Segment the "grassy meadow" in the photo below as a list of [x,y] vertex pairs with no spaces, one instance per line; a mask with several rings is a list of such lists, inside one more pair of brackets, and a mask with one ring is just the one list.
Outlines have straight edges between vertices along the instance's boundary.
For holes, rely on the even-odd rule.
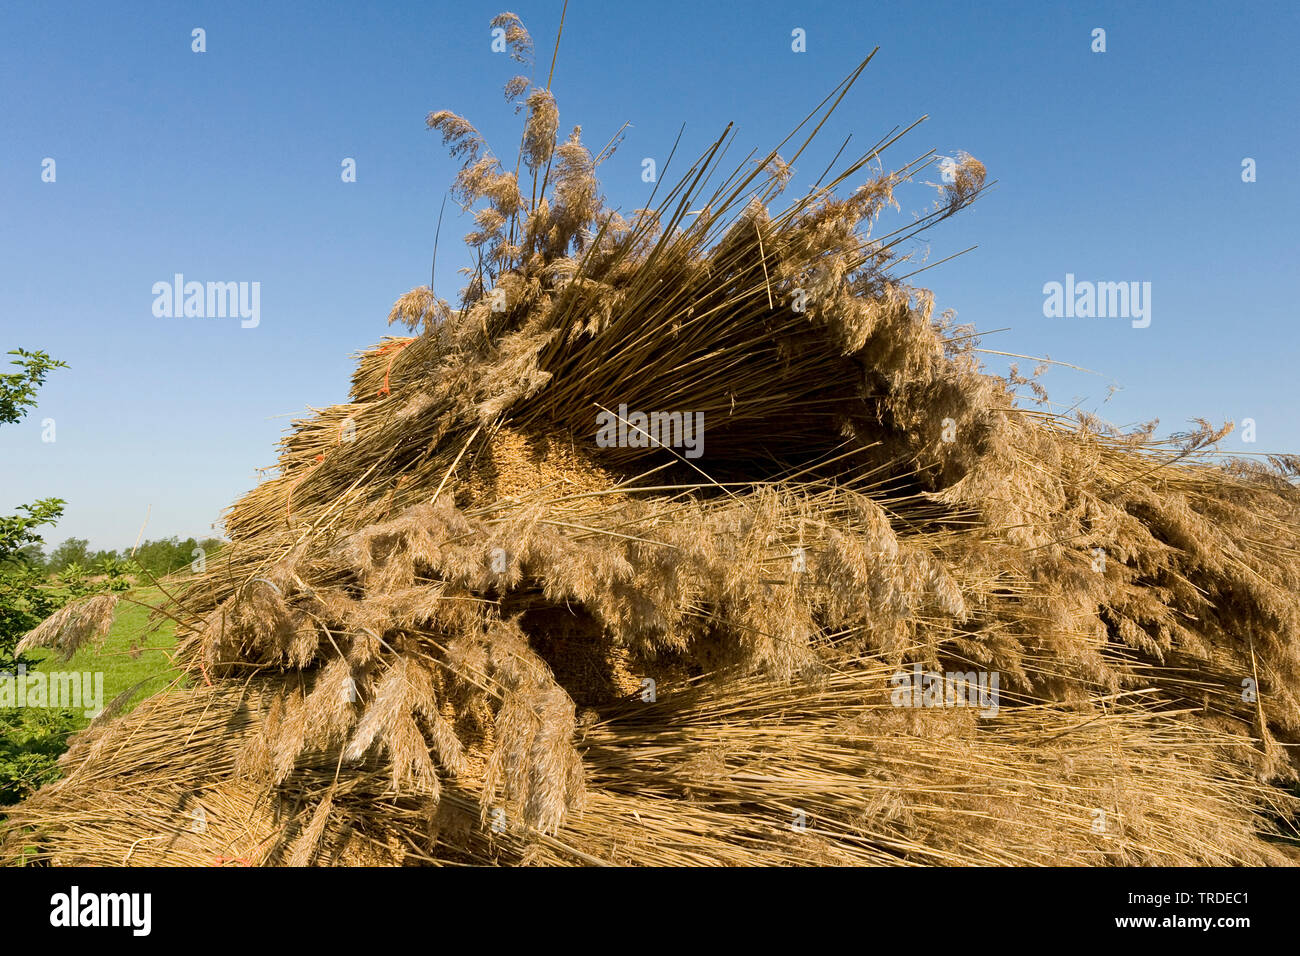
[[[174,623],[166,618],[151,622],[148,607],[160,604],[164,596],[158,587],[139,587],[127,593],[118,605],[111,629],[100,646],[86,645],[65,662],[51,651],[37,650],[27,656],[37,662],[33,670],[44,672],[104,673],[101,705],[106,709],[129,710],[145,698],[167,687],[180,677],[168,655],[175,642]],[[38,707],[23,707],[0,711],[0,821],[4,818],[3,808],[36,787],[59,777],[56,762],[67,746],[69,733],[80,731],[91,722],[84,709],[60,710]]]
[[[179,676],[168,656],[175,641],[174,622],[165,618],[151,622],[149,607],[156,606],[164,600],[162,590],[155,586],[144,586],[129,591],[118,605],[111,630],[99,647],[87,646],[80,649],[66,662],[48,651],[34,651],[29,656],[40,660],[37,670],[50,671],[104,672],[104,707],[128,691],[130,696],[122,702],[123,709],[129,709],[145,698],[165,688]],[[78,713],[79,728],[90,722]]]

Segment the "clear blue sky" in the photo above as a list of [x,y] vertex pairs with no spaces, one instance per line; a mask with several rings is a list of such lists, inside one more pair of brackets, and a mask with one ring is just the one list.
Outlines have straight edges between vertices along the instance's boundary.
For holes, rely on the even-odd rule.
[[[152,505],[146,537],[205,535],[224,507],[253,485],[292,416],[345,398],[351,353],[381,337],[392,300],[426,280],[438,206],[456,168],[422,122],[429,109],[452,108],[479,124],[498,153],[513,156],[520,122],[500,96],[514,64],[490,50],[489,22],[499,3],[22,3],[3,5],[0,34],[0,348],[45,349],[71,366],[53,374],[25,422],[0,428],[0,514],[42,495],[68,499],[67,515],[46,541],[85,536],[97,547],[129,546]],[[1228,438],[1227,450],[1300,452],[1297,186],[1300,4],[732,2],[601,3],[572,0],[554,81],[564,131],[577,122],[597,149],[626,121],[629,135],[602,175],[607,198],[627,210],[643,203],[642,157],[664,158],[682,122],[690,155],[735,120],[739,149],[769,149],[875,45],[882,50],[825,132],[823,150],[797,166],[810,179],[846,133],[864,148],[896,125],[931,117],[885,158],[899,165],[928,150],[972,152],[1000,185],[973,208],[929,235],[932,261],[977,243],[979,249],[920,277],[961,320],[994,330],[984,347],[1069,360],[1102,376],[1054,370],[1045,380],[1054,400],[1098,410],[1121,425],[1159,416],[1166,431],[1194,416],[1257,420],[1258,444]],[[1045,319],[1042,286],[1070,272],[1080,279],[1152,282],[1152,325],[1136,330],[1124,319]],[[261,325],[244,330],[235,319],[155,318],[151,286],[179,271],[190,279],[261,282]],[[510,2],[534,35],[544,79],[562,2]],[[467,220],[448,212],[439,253],[439,292],[454,292]],[[904,216],[932,201],[933,193],[919,186],[901,194]],[[356,158],[358,182],[341,182],[342,158]],[[1241,182],[1242,158],[1257,160],[1258,182]],[[192,28],[206,29],[207,53],[191,53]],[[1090,51],[1093,28],[1106,29],[1107,53]],[[790,51],[793,28],[806,30],[807,53]],[[43,158],[56,159],[57,182],[41,182]],[[41,442],[41,419],[56,420],[57,441]],[[1110,381],[1123,389],[1102,406]]]

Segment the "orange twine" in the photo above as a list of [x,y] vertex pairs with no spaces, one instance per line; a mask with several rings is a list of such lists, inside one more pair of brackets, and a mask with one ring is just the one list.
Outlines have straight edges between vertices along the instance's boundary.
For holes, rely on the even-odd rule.
[[391,391],[389,379],[389,374],[398,352],[411,343],[415,339],[408,339],[401,342],[391,342],[386,344],[379,349],[379,353],[382,354],[391,350],[394,352],[387,365],[384,378],[384,384],[377,394],[381,397],[388,395]]

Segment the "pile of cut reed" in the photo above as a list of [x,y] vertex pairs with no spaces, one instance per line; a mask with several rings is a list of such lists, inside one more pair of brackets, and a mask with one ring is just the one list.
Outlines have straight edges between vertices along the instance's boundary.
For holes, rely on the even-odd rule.
[[[65,863],[1024,864],[1279,863],[1293,826],[1294,745],[1300,728],[1300,507],[1293,458],[1252,466],[1218,461],[1211,426],[1165,441],[1021,406],[1022,376],[985,374],[976,336],[934,315],[931,294],[894,277],[909,240],[971,203],[986,187],[984,166],[964,155],[928,213],[891,232],[876,225],[900,188],[935,159],[929,152],[882,173],[897,130],[787,199],[792,170],[867,65],[865,61],[774,150],[725,168],[730,129],[648,206],[627,218],[603,204],[595,173],[614,146],[592,155],[577,133],[561,138],[552,91],[518,76],[506,88],[526,112],[518,162],[503,166],[468,121],[444,110],[427,119],[463,164],[452,194],[475,219],[472,268],[456,309],[425,286],[400,297],[389,318],[410,328],[360,355],[349,401],[293,423],[277,471],[229,511],[230,547],[158,610],[177,619],[185,681],[130,714],[97,721],[67,756],[65,777],[12,812],[0,858]],[[596,441],[596,414],[619,408],[704,415],[702,456],[647,441],[609,448]],[[893,691],[912,667],[998,680],[996,707],[920,706]],[[71,652],[102,615],[98,607],[46,625],[33,639]],[[515,16],[501,15],[514,54],[527,62],[532,42]]]

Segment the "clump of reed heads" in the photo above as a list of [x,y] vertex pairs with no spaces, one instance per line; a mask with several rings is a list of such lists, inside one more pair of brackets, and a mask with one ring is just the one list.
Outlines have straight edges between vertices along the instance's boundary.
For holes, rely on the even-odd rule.
[[90,596],[69,602],[27,634],[17,644],[15,652],[20,653],[38,648],[49,648],[65,661],[84,645],[100,642],[109,632],[120,594],[110,593]]

